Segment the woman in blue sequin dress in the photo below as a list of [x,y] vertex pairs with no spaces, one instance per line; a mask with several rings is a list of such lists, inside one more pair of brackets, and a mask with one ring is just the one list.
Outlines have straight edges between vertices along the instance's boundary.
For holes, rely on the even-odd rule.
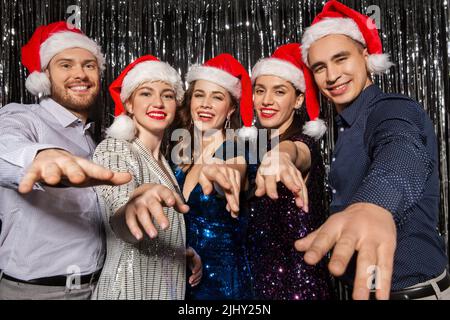
[[[231,55],[223,54],[210,60],[203,65],[192,67],[187,75],[187,80],[190,85],[178,115],[182,122],[175,124],[176,128],[182,127],[189,130],[189,137],[184,137],[173,147],[172,156],[176,147],[191,154],[180,158],[172,167],[190,211],[185,215],[187,244],[195,249],[203,261],[203,277],[201,283],[193,288],[188,287],[186,298],[199,300],[214,299],[252,299],[249,271],[245,246],[246,217],[239,212],[240,197],[242,180],[246,181],[246,166],[244,157],[235,154],[233,139],[225,141],[225,129],[237,129],[239,120],[238,104],[240,100],[240,110],[252,110],[251,96],[252,92],[250,79],[245,69]],[[242,103],[244,96],[246,105]]]
[[[295,250],[294,245],[295,240],[303,237],[318,228],[326,218],[324,188],[324,168],[317,139],[325,132],[319,118],[319,106],[309,72],[302,61],[299,44],[288,44],[277,49],[272,57],[259,61],[252,70],[252,79],[254,86],[254,106],[261,126],[268,129],[278,129],[271,136],[279,138],[279,144],[270,148],[261,161],[262,165],[248,165],[248,174],[251,187],[248,203],[249,218],[248,235],[248,252],[255,293],[258,299],[279,300],[311,300],[331,298],[330,277],[326,265],[322,262],[313,267],[303,261],[303,254]],[[306,111],[311,121],[305,124]],[[302,105],[306,99],[306,110]]]

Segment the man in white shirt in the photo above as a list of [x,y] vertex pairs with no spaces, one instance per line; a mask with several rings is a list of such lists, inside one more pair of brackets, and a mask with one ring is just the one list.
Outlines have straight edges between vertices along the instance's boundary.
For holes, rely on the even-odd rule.
[[0,236],[0,299],[89,299],[103,262],[104,250],[102,222],[96,194],[91,186],[102,184],[123,184],[131,179],[130,174],[113,172],[89,161],[95,149],[95,144],[91,136],[92,123],[88,123],[88,112],[94,105],[100,89],[100,73],[104,67],[104,59],[99,46],[79,30],[62,21],[37,28],[30,41],[22,48],[22,62],[30,72],[25,86],[31,93],[42,98],[39,104],[25,105],[13,103],[0,108],[0,218],[2,225]]

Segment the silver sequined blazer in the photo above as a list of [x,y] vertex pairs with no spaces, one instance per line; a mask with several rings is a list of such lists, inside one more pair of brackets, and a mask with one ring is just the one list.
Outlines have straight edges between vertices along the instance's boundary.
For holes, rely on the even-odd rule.
[[109,138],[99,144],[94,154],[93,161],[112,170],[122,172],[127,171],[131,173],[133,177],[132,181],[122,186],[104,186],[96,187],[105,226],[107,247],[105,262],[98,284],[93,295],[93,299],[138,299],[179,300],[184,299],[186,278],[186,261],[185,252],[186,244],[185,227],[183,215],[170,208],[164,209],[171,226],[165,231],[158,229],[158,237],[152,240],[147,238],[135,245],[125,242],[117,237],[111,228],[109,221],[111,216],[121,207],[125,205],[133,191],[139,186],[146,183],[161,184],[179,193],[179,189],[175,178],[167,162],[163,157],[162,162],[170,177],[165,174],[156,161],[143,145],[140,140],[136,139],[132,142]]

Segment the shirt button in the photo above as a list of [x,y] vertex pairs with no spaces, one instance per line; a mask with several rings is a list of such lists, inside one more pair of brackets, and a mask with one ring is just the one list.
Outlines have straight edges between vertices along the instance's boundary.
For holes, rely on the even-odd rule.
[[337,190],[336,192],[336,189],[333,189],[332,192],[334,194],[336,194]]
[[336,160],[336,158],[334,156],[332,159],[332,162],[335,162]]
[[339,130],[341,131],[339,132],[343,132],[345,130],[342,126]]

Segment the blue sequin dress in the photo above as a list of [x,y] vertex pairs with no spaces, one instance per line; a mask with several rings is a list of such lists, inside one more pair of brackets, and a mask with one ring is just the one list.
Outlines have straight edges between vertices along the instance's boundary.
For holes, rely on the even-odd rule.
[[[242,215],[237,219],[231,217],[230,213],[226,210],[226,200],[214,191],[209,195],[204,195],[201,187],[198,183],[192,191],[187,202],[191,210],[185,215],[187,244],[195,249],[202,259],[203,265],[203,276],[200,284],[192,288],[188,283],[186,293],[186,299],[196,300],[249,299],[253,298],[251,291],[250,276],[245,246],[246,217]],[[181,190],[183,190],[186,174],[180,167],[172,166]]]

